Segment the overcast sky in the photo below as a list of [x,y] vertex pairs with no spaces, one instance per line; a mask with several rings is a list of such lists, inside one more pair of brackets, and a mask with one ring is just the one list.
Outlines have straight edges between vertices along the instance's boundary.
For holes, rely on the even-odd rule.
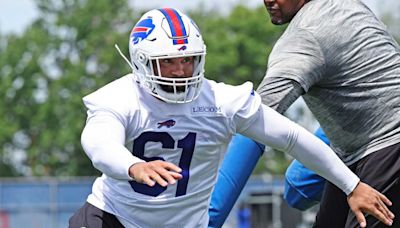
[[[12,32],[21,33],[37,16],[37,11],[33,0],[0,0],[0,31],[2,34]],[[192,9],[200,4],[204,4],[205,8],[221,9],[222,12],[225,12],[237,4],[241,2],[253,7],[262,4],[263,0],[130,0],[131,6],[145,9],[156,8],[164,6],[174,7],[183,10],[188,9]],[[378,9],[386,8],[390,9],[390,7],[379,7],[378,3],[387,6],[394,4],[398,6],[398,0],[364,0],[367,4],[367,5],[379,15]],[[399,10],[399,7],[393,8]]]

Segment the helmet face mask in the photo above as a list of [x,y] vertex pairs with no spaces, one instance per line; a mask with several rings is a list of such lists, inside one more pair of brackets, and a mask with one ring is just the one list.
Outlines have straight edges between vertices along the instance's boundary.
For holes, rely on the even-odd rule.
[[[177,10],[167,8],[148,11],[142,17],[132,30],[129,42],[129,47],[131,62],[133,66],[133,72],[142,86],[152,95],[168,103],[187,103],[197,98],[200,92],[202,81],[204,77],[204,68],[206,49],[202,37],[198,28],[191,19]],[[163,75],[160,66],[160,61],[167,59],[180,58],[193,57],[193,68],[192,75],[187,75],[187,77],[174,77]]]

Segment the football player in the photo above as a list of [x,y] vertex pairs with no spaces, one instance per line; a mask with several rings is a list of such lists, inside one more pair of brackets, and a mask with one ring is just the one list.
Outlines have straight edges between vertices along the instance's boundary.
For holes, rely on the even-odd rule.
[[[92,193],[88,196],[87,201],[70,219],[70,227],[207,227],[209,220],[208,211],[211,193],[216,181],[219,167],[229,143],[235,134],[240,133],[255,140],[288,153],[343,190],[349,197],[349,203],[356,213],[361,213],[359,205],[374,207],[382,214],[386,215],[390,213],[385,205],[391,204],[386,197],[364,183],[360,182],[358,177],[347,168],[328,146],[307,131],[270,108],[261,104],[260,96],[253,90],[253,85],[248,82],[238,86],[232,86],[204,79],[204,68],[206,49],[199,29],[190,18],[176,9],[163,8],[149,11],[143,15],[132,31],[129,40],[130,55],[133,72],[110,83],[83,98],[83,102],[87,108],[87,121],[81,136],[82,146],[95,167],[103,173],[93,184]],[[365,197],[370,197],[374,200],[364,202]]]

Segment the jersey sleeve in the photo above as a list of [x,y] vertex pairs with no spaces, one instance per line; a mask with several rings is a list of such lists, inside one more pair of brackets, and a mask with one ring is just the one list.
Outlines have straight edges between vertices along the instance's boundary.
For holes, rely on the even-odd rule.
[[266,77],[275,78],[284,78],[296,81],[303,87],[304,91],[308,91],[310,87],[322,79],[326,66],[325,57],[318,39],[310,32],[303,29],[291,27],[277,42],[272,51],[269,57],[268,64],[268,69],[266,73]]
[[128,126],[134,125],[134,109],[131,104],[127,105],[125,96],[133,95],[127,87],[129,93],[124,93],[124,87],[123,82],[119,81],[108,85],[83,98],[83,102],[87,108],[87,121],[81,136],[81,143],[85,152],[91,160],[95,168],[96,168],[108,176],[118,179],[132,179],[129,175],[129,167],[136,163],[144,161],[132,155],[132,154],[125,146],[125,135],[128,130]]
[[293,102],[311,87],[319,82],[322,78],[326,69],[326,64],[324,54],[318,40],[308,31],[297,28],[290,27],[278,41],[269,56],[268,68],[265,76],[258,88],[257,91],[261,96],[264,104],[276,110],[280,113],[284,113]]
[[284,113],[304,92],[303,88],[301,86],[298,82],[289,79],[281,78],[275,78],[265,77],[262,83],[258,88],[257,91],[260,95],[262,99],[262,103],[267,105],[275,110],[280,113]]
[[100,112],[104,114],[107,113],[112,116],[116,118],[119,122],[125,126],[127,126],[127,116],[131,115],[133,109],[131,104],[127,106],[127,97],[131,97],[133,98],[136,96],[129,90],[134,90],[126,85],[128,82],[127,78],[122,78],[107,85],[88,95],[83,98],[83,103],[87,109],[88,121],[93,117]]
[[242,131],[251,125],[252,117],[257,111],[261,103],[261,99],[259,95],[254,91],[252,82],[247,82],[241,85],[235,86],[227,85],[219,82],[220,87],[215,90],[219,92],[218,93],[219,97],[217,97],[217,102],[221,103],[226,116],[231,120],[231,126],[234,130],[234,132],[238,132]]

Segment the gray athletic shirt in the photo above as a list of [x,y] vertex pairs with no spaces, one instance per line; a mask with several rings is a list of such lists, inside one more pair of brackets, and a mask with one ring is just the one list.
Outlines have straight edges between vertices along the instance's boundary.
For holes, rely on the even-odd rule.
[[347,164],[351,164],[363,157],[375,151],[400,142],[400,47],[387,31],[386,28],[362,2],[355,0],[312,0],[304,5],[292,20],[284,33],[275,45],[269,57],[267,73],[258,90],[263,99],[264,103],[282,113],[302,94],[307,105],[313,113],[330,140],[332,148]]

